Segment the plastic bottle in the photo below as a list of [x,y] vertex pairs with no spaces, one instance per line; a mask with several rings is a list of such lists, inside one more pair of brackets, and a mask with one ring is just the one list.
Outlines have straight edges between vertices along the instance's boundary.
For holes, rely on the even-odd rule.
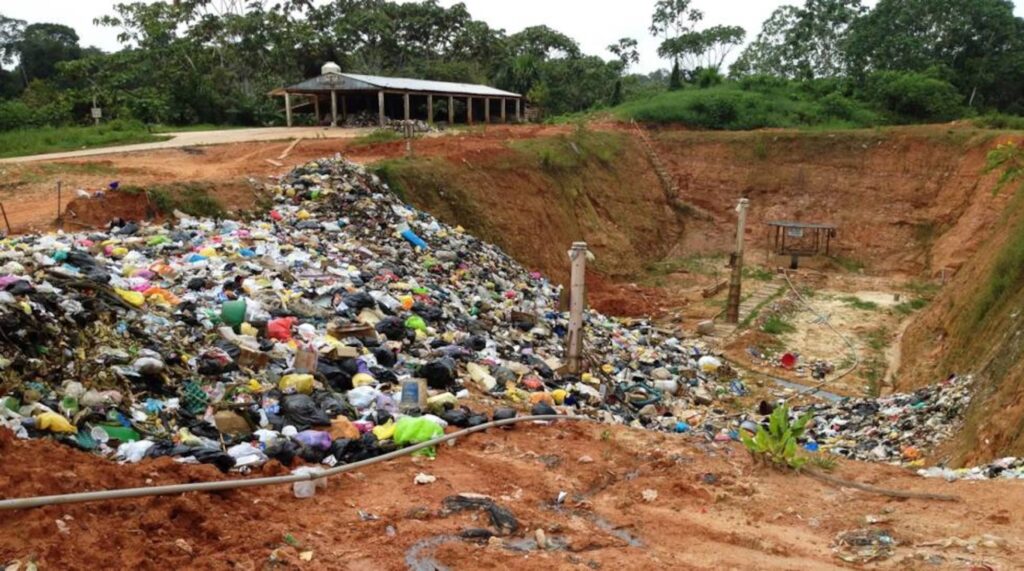
[[425,379],[419,379],[413,378],[402,381],[402,387],[400,403],[400,408],[401,412],[406,413],[416,411],[422,411],[426,409],[427,401],[427,387]]
[[496,379],[482,366],[476,363],[468,363],[467,369],[473,382],[477,384],[480,388],[486,392],[490,392],[495,387],[497,383]]

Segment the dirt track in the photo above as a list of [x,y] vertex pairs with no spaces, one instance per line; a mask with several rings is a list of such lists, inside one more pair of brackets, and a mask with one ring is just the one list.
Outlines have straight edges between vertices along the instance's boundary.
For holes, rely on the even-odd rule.
[[[896,500],[829,486],[804,477],[754,467],[740,445],[713,445],[696,436],[673,436],[586,423],[522,427],[476,435],[440,450],[436,461],[401,459],[331,480],[326,491],[309,500],[294,499],[289,486],[45,508],[5,514],[0,523],[0,561],[36,557],[41,569],[184,568],[221,569],[406,569],[411,547],[426,539],[490,525],[485,516],[440,514],[442,498],[464,491],[485,494],[513,511],[522,527],[513,537],[531,540],[541,528],[549,540],[568,544],[564,549],[517,551],[506,547],[455,541],[420,551],[420,559],[432,558],[448,568],[585,569],[830,569],[844,566],[831,549],[838,533],[867,527],[890,530],[899,546],[879,568],[980,569],[1013,567],[1024,533],[1018,520],[1024,508],[1024,497],[1015,483],[954,484],[922,480],[896,468],[845,464],[837,475],[882,486],[961,495],[966,501],[955,504],[918,500]],[[15,442],[3,431],[0,441],[5,466],[0,483],[7,497],[222,478],[212,467],[181,466],[167,459],[122,467],[46,442]],[[1004,548],[920,547],[921,543],[956,537],[966,539],[983,534],[997,535]],[[412,480],[421,471],[438,477],[434,483],[418,487]],[[563,509],[551,505],[561,490],[569,493]],[[284,472],[277,464],[264,468],[263,475]],[[657,500],[644,501],[643,491],[656,490]],[[302,561],[298,554],[312,550],[312,561]],[[511,536],[502,540],[507,546],[519,543]],[[934,557],[932,566],[914,557]]]

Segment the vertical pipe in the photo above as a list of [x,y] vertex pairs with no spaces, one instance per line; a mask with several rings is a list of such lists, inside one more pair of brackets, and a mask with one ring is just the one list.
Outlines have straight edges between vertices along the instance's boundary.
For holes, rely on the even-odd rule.
[[337,127],[337,95],[336,90],[331,89],[331,108],[332,116],[331,127]]
[[58,180],[57,183],[57,217],[58,227],[62,227],[62,181]]
[[574,242],[568,254],[571,262],[570,303],[570,311],[567,354],[569,370],[574,374],[580,374],[581,368],[583,311],[585,307],[585,271],[587,251],[587,242]]
[[727,322],[734,324],[739,323],[739,311],[741,292],[744,236],[747,210],[750,201],[745,198],[741,198],[737,207],[738,218],[734,260],[731,276],[727,310]]
[[378,92],[379,118],[379,127],[383,128],[385,125],[385,98],[384,91],[382,90]]

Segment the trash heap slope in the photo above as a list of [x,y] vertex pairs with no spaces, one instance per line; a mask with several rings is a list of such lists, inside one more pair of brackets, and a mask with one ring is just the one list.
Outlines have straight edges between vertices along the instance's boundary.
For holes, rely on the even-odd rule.
[[113,224],[107,232],[29,236],[6,239],[0,248],[0,421],[21,437],[51,436],[78,447],[129,461],[165,455],[213,464],[224,470],[258,465],[271,456],[288,464],[296,454],[311,462],[361,460],[401,443],[394,420],[404,412],[412,416],[430,411],[459,426],[480,421],[481,415],[459,408],[467,387],[528,406],[558,405],[603,415],[608,420],[675,429],[682,420],[700,420],[696,405],[707,405],[736,386],[727,369],[703,354],[698,342],[682,342],[642,321],[625,323],[588,311],[587,359],[598,374],[575,377],[561,374],[567,316],[556,309],[560,289],[538,274],[527,271],[499,249],[403,204],[376,176],[337,157],[304,164],[271,186],[276,206],[264,218],[248,222],[184,217],[163,225]]

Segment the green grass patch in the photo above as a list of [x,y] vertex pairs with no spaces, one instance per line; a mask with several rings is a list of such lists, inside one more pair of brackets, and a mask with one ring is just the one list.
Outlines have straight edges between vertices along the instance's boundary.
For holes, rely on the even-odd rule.
[[863,103],[835,94],[820,97],[789,86],[751,86],[736,81],[706,89],[689,88],[678,91],[664,92],[648,98],[629,101],[613,109],[613,114],[624,120],[634,120],[650,123],[680,123],[691,127],[712,130],[746,130],[766,128],[806,128],[849,129],[877,125],[883,121],[882,117]]
[[539,168],[549,173],[581,170],[590,166],[592,159],[605,166],[611,165],[617,158],[623,147],[625,135],[618,133],[594,131],[580,127],[571,134],[531,139],[522,139],[509,143],[510,148],[528,155],[535,162]]
[[206,131],[225,130],[233,130],[251,128],[246,126],[234,125],[221,125],[206,123],[182,126],[168,125],[151,125],[150,130],[154,133],[196,132]]
[[988,129],[1005,130],[1024,130],[1024,117],[1020,116],[1000,113],[992,113],[974,119],[973,123],[979,127]]
[[[223,208],[209,193],[212,188],[210,184],[194,183],[175,183],[166,185],[159,185],[145,189],[149,196],[155,208],[164,215],[170,215],[176,210],[195,217],[223,218],[226,214]],[[131,192],[137,190],[131,187],[121,189],[125,192]]]
[[927,306],[929,301],[923,298],[917,298],[897,304],[893,308],[898,314],[906,316]]
[[48,127],[0,132],[0,157],[14,157],[118,145],[142,143],[166,140],[167,136],[150,133],[142,123],[113,121],[96,127]]
[[847,296],[840,299],[845,303],[851,307],[859,310],[870,311],[878,310],[878,304],[874,302],[863,300],[855,296]]
[[772,271],[762,268],[757,267],[753,268],[749,267],[744,267],[742,271],[743,278],[767,282],[773,280],[775,275]]
[[918,280],[912,280],[903,286],[904,289],[926,300],[932,300],[941,288],[941,284],[935,282]]
[[784,318],[782,316],[772,315],[767,317],[762,325],[761,330],[766,333],[773,335],[779,335],[787,333],[791,333],[796,331],[796,327]]
[[367,134],[351,139],[349,144],[356,147],[393,142],[403,140],[403,135],[395,130],[389,129],[377,129]]
[[859,273],[865,269],[865,265],[862,261],[852,258],[844,256],[833,256],[829,259],[837,266],[851,273]]

